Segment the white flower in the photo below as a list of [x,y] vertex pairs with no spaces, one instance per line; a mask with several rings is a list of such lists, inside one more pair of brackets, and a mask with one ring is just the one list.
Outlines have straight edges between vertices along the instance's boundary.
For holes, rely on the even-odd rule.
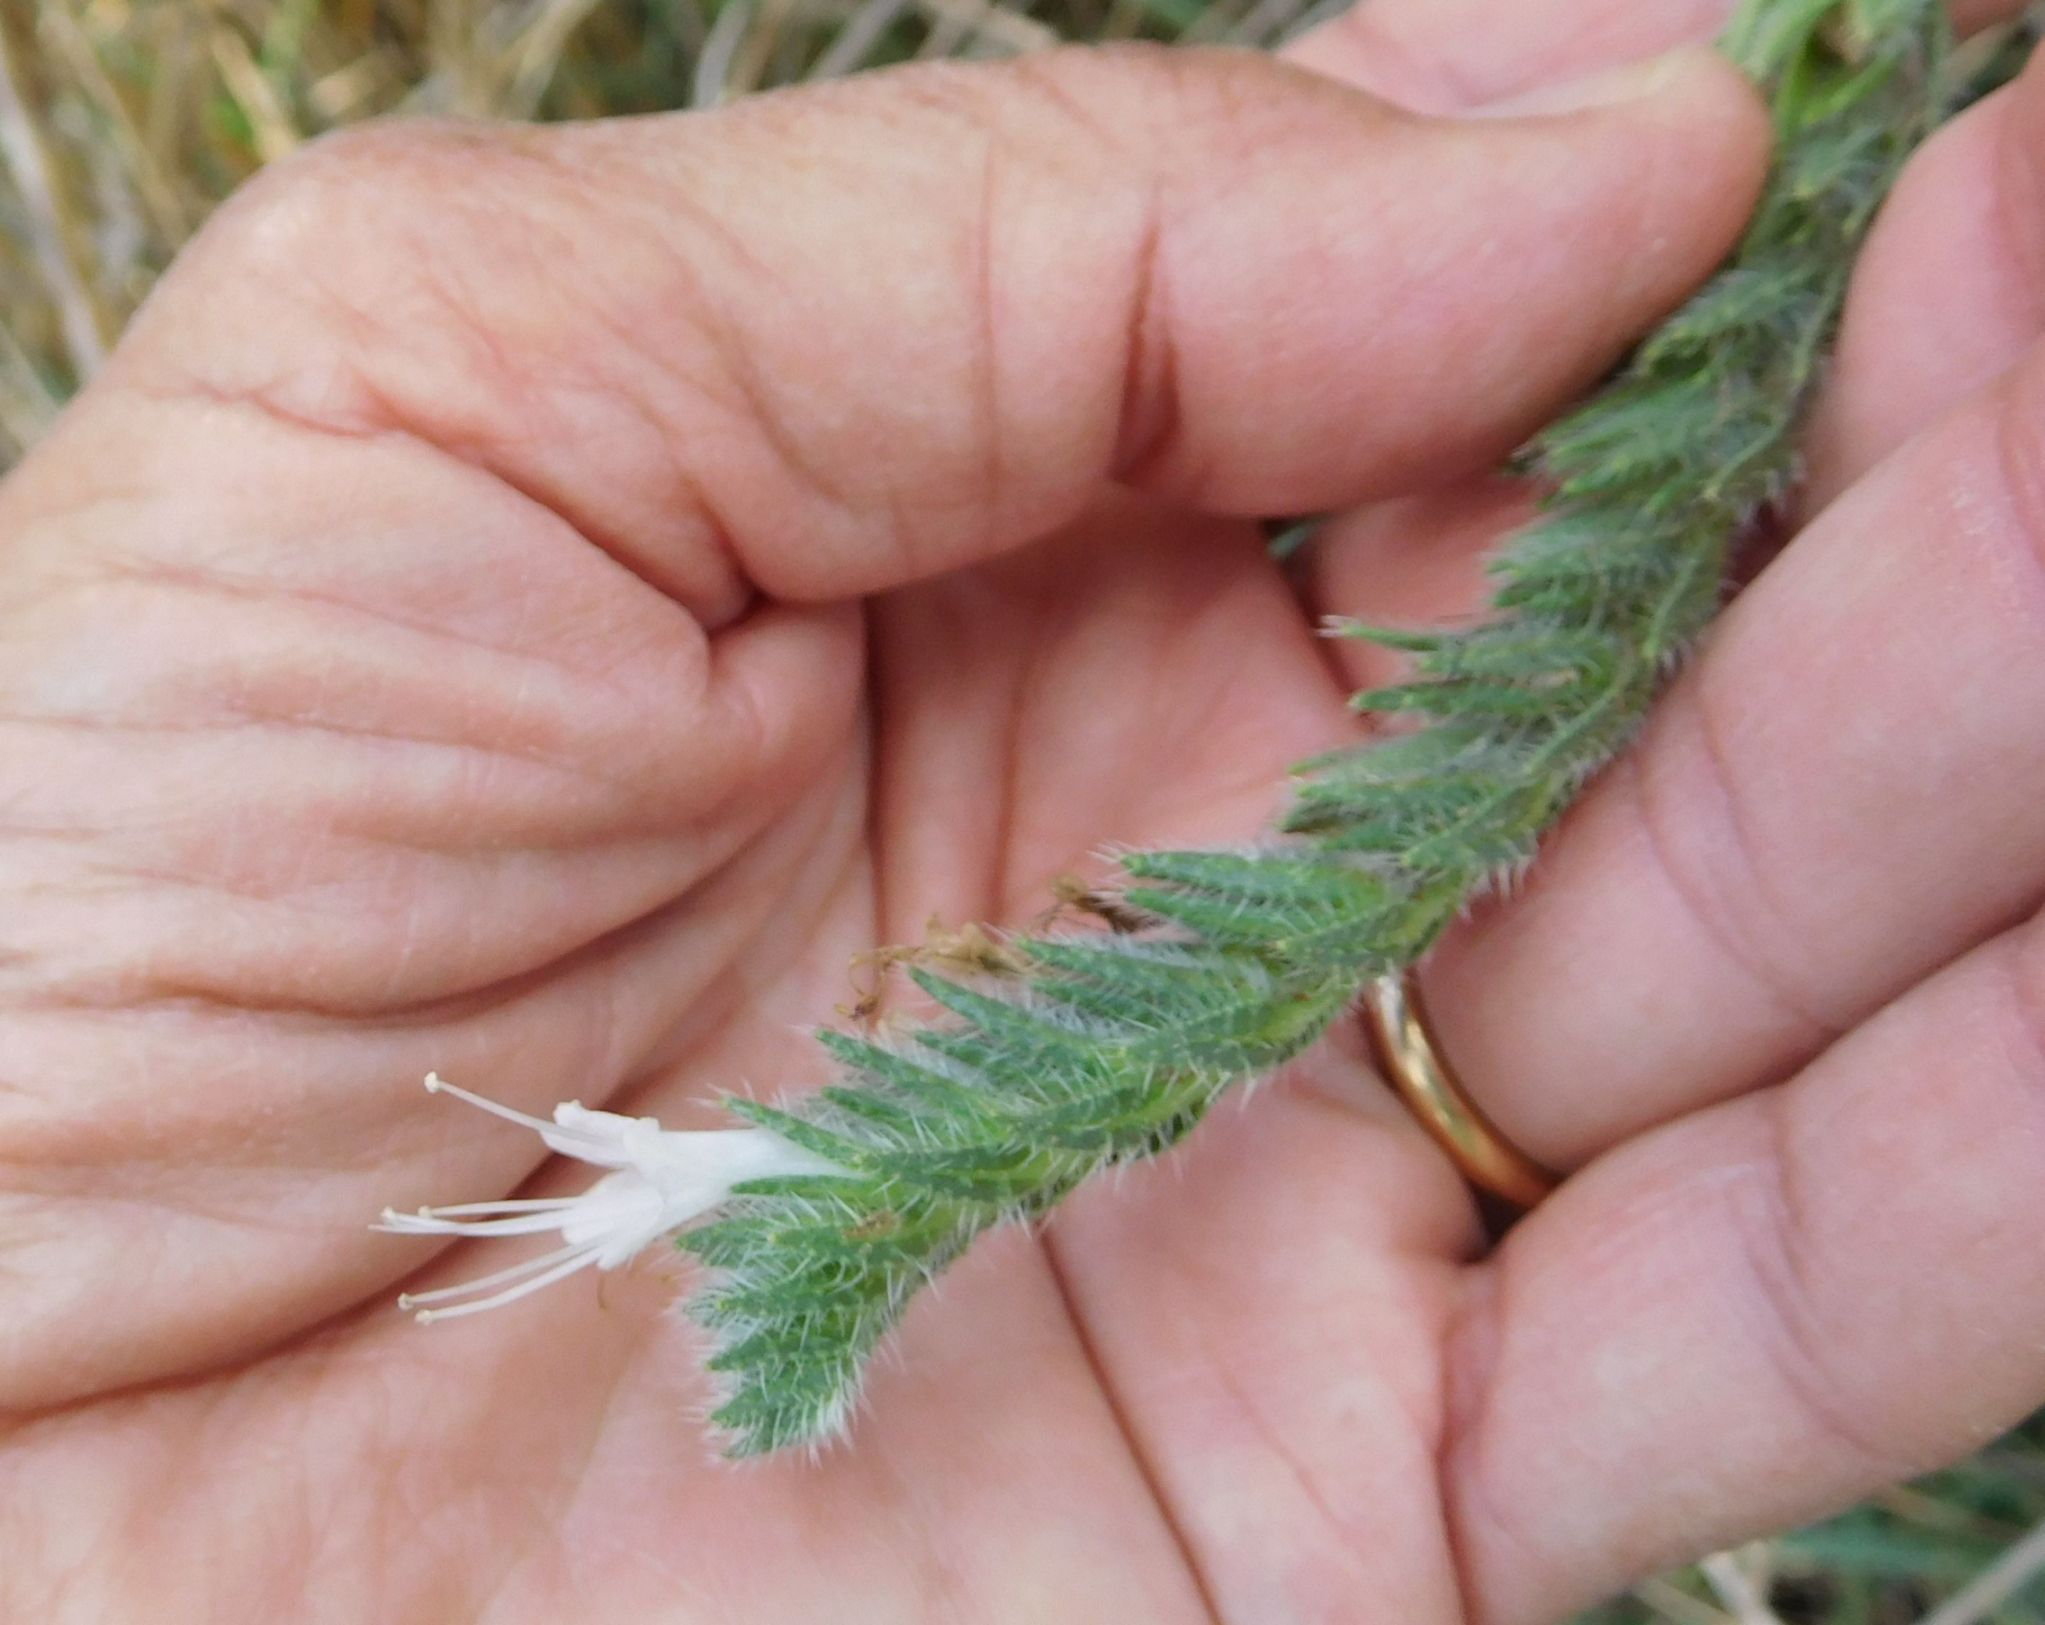
[[493,1114],[532,1129],[558,1154],[614,1170],[579,1196],[491,1201],[422,1209],[410,1215],[386,1208],[376,1229],[392,1233],[473,1236],[512,1236],[559,1230],[565,1246],[462,1285],[399,1297],[399,1306],[424,1323],[502,1306],[593,1264],[602,1271],[616,1268],[661,1236],[723,1204],[741,1182],[776,1176],[845,1173],[844,1169],[762,1128],[699,1132],[668,1131],[653,1117],[633,1118],[565,1103],[556,1107],[552,1124],[495,1103],[429,1075],[425,1082],[428,1092],[445,1092]]

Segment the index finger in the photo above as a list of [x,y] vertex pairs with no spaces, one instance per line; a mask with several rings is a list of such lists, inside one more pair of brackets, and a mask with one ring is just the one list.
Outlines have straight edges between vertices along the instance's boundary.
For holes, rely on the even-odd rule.
[[[1245,54],[1065,51],[1000,67],[929,66],[691,115],[512,133],[395,127],[358,135],[259,181],[170,276],[107,377],[192,408],[241,398],[331,435],[394,428],[494,470],[692,607],[731,604],[735,577],[778,597],[810,599],[870,591],[978,560],[1060,527],[1116,482],[1229,514],[1300,511],[1368,498],[1487,463],[1607,365],[1624,343],[1705,274],[1744,221],[1765,159],[1766,122],[1732,70],[1700,53],[1571,114],[1483,124],[1420,121],[1353,91]],[[182,439],[179,419],[160,413],[152,433]]]
[[[1283,52],[1287,59],[1415,110],[1453,114],[1542,90],[1561,81],[1713,38],[1733,13],[1735,0],[1523,0],[1507,6],[1492,0],[1368,0],[1304,35]],[[1968,32],[2021,15],[2025,0],[1954,0],[1955,27]]]

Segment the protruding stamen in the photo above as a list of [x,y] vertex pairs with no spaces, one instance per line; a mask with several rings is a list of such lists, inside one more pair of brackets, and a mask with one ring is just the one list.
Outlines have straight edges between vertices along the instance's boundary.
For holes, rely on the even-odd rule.
[[574,1206],[583,1199],[577,1196],[537,1199],[511,1199],[435,1206],[418,1209],[419,1214],[437,1217],[465,1217],[495,1214],[558,1212]]
[[483,1097],[440,1078],[437,1073],[429,1073],[424,1081],[428,1093],[446,1093],[490,1114],[543,1134],[554,1131],[555,1125]]
[[516,1110],[448,1082],[435,1073],[429,1073],[423,1083],[429,1093],[446,1093],[485,1112],[538,1133],[549,1147],[557,1152],[614,1167],[616,1162],[606,1158],[606,1153],[614,1149],[612,1140],[585,1127],[564,1125],[557,1120],[566,1107],[557,1108],[556,1121],[544,1120]]
[[589,1257],[590,1249],[579,1246],[568,1246],[535,1257],[473,1280],[426,1292],[401,1294],[398,1300],[398,1308],[408,1312],[423,1304],[440,1303],[467,1297],[550,1270],[565,1260]]
[[565,1204],[558,1208],[491,1219],[458,1219],[445,1217],[445,1209],[423,1208],[410,1215],[388,1210],[374,1228],[389,1233],[406,1235],[509,1236],[537,1233],[561,1228],[560,1214],[569,1206]]
[[[552,1268],[488,1297],[446,1309],[424,1309],[416,1312],[415,1318],[421,1325],[500,1307],[539,1290],[583,1268],[595,1258],[594,1250],[586,1248],[568,1249],[569,1255]],[[547,1256],[561,1258],[560,1253]],[[482,1283],[469,1283],[472,1288]]]

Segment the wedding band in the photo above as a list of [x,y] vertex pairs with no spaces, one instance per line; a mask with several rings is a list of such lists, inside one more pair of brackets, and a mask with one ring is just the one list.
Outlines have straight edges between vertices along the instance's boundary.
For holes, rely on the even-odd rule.
[[1378,977],[1364,990],[1363,1009],[1377,1059],[1391,1085],[1470,1184],[1523,1210],[1535,1207],[1558,1183],[1557,1177],[1512,1144],[1469,1097],[1433,1039],[1415,979],[1408,973]]

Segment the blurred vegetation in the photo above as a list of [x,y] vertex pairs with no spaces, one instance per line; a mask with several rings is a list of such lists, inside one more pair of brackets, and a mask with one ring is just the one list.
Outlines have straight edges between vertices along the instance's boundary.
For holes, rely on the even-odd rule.
[[[0,467],[41,436],[65,399],[92,373],[159,272],[217,201],[254,170],[328,129],[387,112],[431,112],[518,118],[572,118],[711,105],[755,89],[927,56],[1003,56],[1073,39],[1160,38],[1269,46],[1344,7],[1343,0],[645,0],[0,0],[0,419]],[[2045,1421],[2034,1421],[1958,1468],[1882,1495],[1840,1518],[1659,1580],[1583,1618],[1589,1625],[2045,1625]]]

